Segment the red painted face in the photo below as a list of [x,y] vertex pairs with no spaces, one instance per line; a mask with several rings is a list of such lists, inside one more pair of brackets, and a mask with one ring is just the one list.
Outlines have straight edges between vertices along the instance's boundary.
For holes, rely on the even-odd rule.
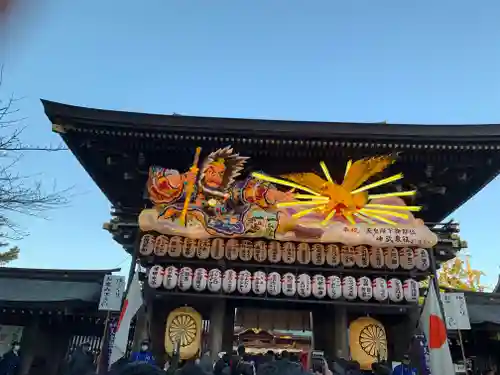
[[204,182],[208,187],[213,188],[218,188],[222,185],[223,179],[224,174],[226,169],[224,165],[218,164],[212,164],[206,169],[204,177]]

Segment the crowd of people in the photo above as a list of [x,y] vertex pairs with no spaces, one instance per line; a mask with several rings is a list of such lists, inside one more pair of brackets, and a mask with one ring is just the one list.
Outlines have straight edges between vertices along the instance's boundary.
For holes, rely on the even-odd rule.
[[[360,375],[364,374],[385,375],[419,375],[417,369],[412,366],[409,357],[405,356],[401,364],[392,369],[387,363],[375,363],[372,367],[372,371],[361,371],[358,363],[340,359],[329,363],[321,356],[313,357],[308,367],[296,354],[283,351],[279,354],[269,351],[264,355],[252,356],[247,353],[244,345],[239,345],[235,353],[219,353],[218,358],[214,363],[209,352],[196,359],[181,362],[176,354],[166,362],[163,366],[159,366],[151,352],[148,341],[143,341],[138,352],[133,352],[130,358],[123,358],[111,366],[107,375]],[[96,375],[96,362],[89,343],[84,343],[72,353],[68,361],[61,370],[61,375]],[[19,342],[13,342],[10,350],[0,358],[0,375],[20,375],[20,346]],[[31,367],[29,375],[46,375],[47,371],[46,366],[37,365]],[[490,369],[479,375],[498,375],[496,369]]]

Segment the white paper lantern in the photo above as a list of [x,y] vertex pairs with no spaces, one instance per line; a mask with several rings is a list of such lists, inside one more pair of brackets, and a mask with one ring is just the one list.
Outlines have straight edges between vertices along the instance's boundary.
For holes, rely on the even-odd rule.
[[342,281],[340,277],[338,276],[332,275],[327,278],[327,292],[328,296],[332,299],[337,299],[341,297],[342,295]]
[[261,295],[265,293],[266,291],[266,276],[265,272],[261,271],[257,271],[253,273],[251,285],[252,285],[252,292],[256,294],[257,295]]
[[282,254],[280,242],[276,241],[270,241],[267,246],[267,256],[268,260],[272,263],[277,263],[282,260],[281,259]]
[[193,286],[192,286],[195,291],[200,292],[206,289],[207,285],[207,278],[208,274],[206,269],[202,268],[198,268],[194,271],[193,280]]
[[400,259],[399,257],[400,265],[401,267],[406,270],[410,270],[414,268],[415,266],[414,257],[414,253],[412,249],[407,247],[405,248],[401,248],[399,251]]
[[388,296],[388,291],[387,284],[386,280],[380,277],[375,279],[374,279],[372,283],[373,291],[373,298],[378,301],[383,301],[387,300]]
[[341,261],[343,266],[348,267],[353,267],[355,264],[355,252],[354,247],[350,246],[342,246],[341,251]]
[[220,291],[222,284],[222,272],[218,269],[211,269],[208,273],[208,278],[207,287],[209,291],[215,293]]
[[151,234],[145,234],[141,239],[139,247],[139,252],[140,254],[145,256],[150,255],[153,253],[155,245],[155,237]]
[[300,297],[305,298],[310,297],[311,293],[311,277],[307,274],[301,274],[298,276],[297,283],[297,293]]
[[178,281],[178,286],[181,291],[185,291],[189,290],[192,286],[193,276],[193,272],[191,268],[187,267],[182,267],[179,272]]
[[163,287],[168,290],[172,290],[173,289],[177,286],[178,280],[178,269],[174,266],[169,266],[165,268],[165,270],[163,282]]
[[319,298],[324,298],[326,295],[326,278],[322,275],[314,275],[312,281],[312,293],[314,297]]
[[415,251],[415,266],[418,270],[425,271],[430,268],[430,261],[429,254],[427,250],[422,248],[417,248]]
[[154,248],[154,254],[158,256],[164,256],[167,254],[168,250],[169,243],[169,239],[167,236],[161,235],[156,238]]
[[163,267],[159,265],[155,265],[150,268],[148,276],[148,285],[153,288],[159,288],[162,284],[163,283],[164,271]]
[[392,269],[397,269],[399,266],[399,256],[397,248],[391,247],[385,249],[385,264],[387,268]]
[[373,294],[372,285],[371,280],[367,277],[366,276],[359,278],[357,281],[357,289],[358,296],[361,300],[366,301],[370,300],[372,298]]
[[251,272],[247,270],[243,270],[238,273],[237,284],[237,289],[239,293],[244,294],[248,294],[251,290],[252,286],[251,277]]
[[267,291],[269,295],[276,296],[280,294],[281,292],[281,275],[276,272],[272,272],[268,274],[267,281]]
[[296,293],[296,278],[294,274],[292,273],[287,273],[283,275],[282,280],[282,293],[286,296],[291,297],[295,295]]
[[372,247],[370,253],[370,263],[371,267],[378,269],[383,268],[384,266],[384,253],[382,248],[378,247]]
[[227,269],[229,270],[224,271],[222,284],[222,288],[225,293],[232,293],[236,290],[237,284],[237,272],[231,269]]
[[354,300],[357,296],[357,290],[356,279],[351,276],[347,276],[342,279],[342,294],[345,299],[350,300]]
[[339,246],[338,246],[334,244],[328,244],[326,247],[326,262],[331,266],[335,266],[339,265],[341,261],[340,250]]
[[388,282],[388,293],[389,299],[393,302],[400,302],[402,301],[404,297],[403,292],[403,287],[402,283],[399,279],[393,278],[391,278]]
[[403,285],[403,292],[405,300],[412,303],[418,302],[419,296],[419,285],[417,281],[413,279],[406,279]]
[[365,246],[357,246],[355,249],[355,262],[358,267],[365,268],[369,266],[370,262],[369,252],[367,247]]
[[319,266],[324,264],[326,259],[326,253],[324,245],[319,243],[317,244],[313,244],[311,248],[311,255],[312,263]]

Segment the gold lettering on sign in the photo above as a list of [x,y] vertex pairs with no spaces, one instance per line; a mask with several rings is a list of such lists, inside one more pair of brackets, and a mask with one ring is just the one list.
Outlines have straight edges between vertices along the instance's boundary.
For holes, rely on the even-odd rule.
[[197,252],[196,256],[200,259],[206,259],[210,256],[211,242],[208,238],[207,240],[199,240],[198,245]]
[[297,247],[297,258],[300,264],[306,264],[310,263],[311,259],[311,254],[310,247],[308,243],[299,243]]
[[282,249],[282,260],[284,263],[291,264],[295,262],[296,255],[295,244],[291,242],[287,242],[283,244]]
[[278,263],[281,259],[281,247],[279,242],[275,241],[271,241],[268,245],[268,258],[271,263]]
[[328,244],[326,247],[326,261],[328,265],[333,266],[337,266],[340,264],[341,260],[340,253],[340,249],[338,245],[332,244]]
[[175,236],[171,238],[168,248],[168,255],[171,257],[178,257],[181,255],[183,243],[183,239],[179,236]]
[[212,241],[211,247],[210,254],[213,259],[219,260],[223,258],[224,257],[225,249],[225,245],[224,240],[220,238],[217,238]]
[[167,236],[161,235],[156,238],[154,250],[154,254],[158,256],[164,256],[167,254],[168,250],[169,243],[169,239]]
[[249,261],[252,259],[253,251],[254,245],[253,247],[253,242],[249,240],[243,240],[240,247],[239,255],[241,260],[244,261]]
[[239,244],[238,240],[234,239],[229,239],[226,244],[225,253],[226,258],[233,261],[237,259],[239,254]]
[[267,258],[267,246],[266,242],[262,241],[256,241],[254,244],[254,249],[253,253],[254,259],[258,262],[264,262]]

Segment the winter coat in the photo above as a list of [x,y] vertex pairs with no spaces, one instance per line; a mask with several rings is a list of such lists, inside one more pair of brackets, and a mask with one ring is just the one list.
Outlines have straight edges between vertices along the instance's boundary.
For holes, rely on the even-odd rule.
[[11,350],[3,355],[0,361],[0,375],[18,375],[20,371],[20,353],[15,353]]
[[70,360],[68,364],[68,375],[87,375],[93,371],[94,371],[94,359],[91,353],[84,352],[81,348],[77,348],[71,356]]

